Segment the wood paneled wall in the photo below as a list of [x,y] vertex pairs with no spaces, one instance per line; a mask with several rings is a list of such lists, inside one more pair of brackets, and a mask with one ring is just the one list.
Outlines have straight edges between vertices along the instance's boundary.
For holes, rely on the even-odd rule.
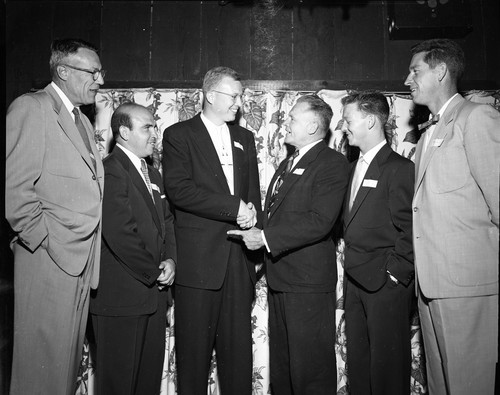
[[[409,48],[419,40],[390,40],[388,30],[388,1],[374,0],[260,0],[206,1],[22,1],[6,0],[6,105],[19,95],[34,87],[41,88],[49,79],[48,62],[50,42],[55,38],[79,37],[94,43],[100,48],[103,67],[108,71],[104,87],[137,86],[200,86],[204,73],[213,66],[226,65],[239,71],[246,80],[274,80],[274,87],[298,87],[302,89],[332,88],[377,88],[382,90],[407,91],[403,85],[410,57]],[[498,89],[500,85],[500,7],[497,0],[469,0],[472,5],[471,20],[473,31],[458,41],[466,51],[468,63],[464,84],[466,89]]]

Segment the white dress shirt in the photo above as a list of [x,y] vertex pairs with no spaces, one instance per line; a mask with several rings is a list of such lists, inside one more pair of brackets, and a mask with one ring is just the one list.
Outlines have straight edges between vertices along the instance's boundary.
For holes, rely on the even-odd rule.
[[211,121],[201,112],[201,119],[207,129],[217,153],[229,187],[231,194],[234,195],[234,175],[233,164],[232,143],[230,133],[227,124],[217,125]]

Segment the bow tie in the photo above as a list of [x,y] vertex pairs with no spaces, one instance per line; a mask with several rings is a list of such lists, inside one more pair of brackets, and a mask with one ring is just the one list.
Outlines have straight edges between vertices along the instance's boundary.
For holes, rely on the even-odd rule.
[[418,125],[418,130],[421,131],[426,129],[430,126],[436,124],[439,120],[441,115],[437,114],[427,121],[423,123]]

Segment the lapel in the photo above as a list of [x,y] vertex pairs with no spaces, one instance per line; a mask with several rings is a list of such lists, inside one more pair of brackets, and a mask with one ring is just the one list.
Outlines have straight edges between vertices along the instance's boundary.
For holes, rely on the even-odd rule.
[[[364,201],[373,189],[374,188],[363,186],[364,180],[374,180],[379,181],[380,177],[380,165],[385,162],[392,151],[391,147],[389,145],[385,144],[374,157],[369,166],[363,179],[357,194],[353,203],[352,209],[349,212],[348,201],[347,199],[346,211],[347,215],[346,214],[345,228],[347,228],[363,203]],[[351,184],[354,173],[353,169],[351,175]],[[347,194],[350,198],[350,186]]]
[[[457,109],[461,107],[460,105],[465,100],[461,95],[457,95],[450,103],[446,109],[441,120],[438,122],[425,153],[422,153],[423,145],[422,137],[419,142],[418,159],[416,162],[416,167],[418,170],[415,188],[415,192],[421,184],[424,175],[431,159],[435,152],[442,144],[446,136],[453,126],[453,121],[457,114]],[[435,141],[442,141],[437,146]]]
[[[193,136],[194,143],[198,146],[199,150],[212,170],[219,184],[226,194],[230,194],[230,190],[223,170],[219,158],[208,131],[201,119],[200,114],[197,114],[192,120],[193,127],[191,129]],[[233,153],[234,155],[234,148]]]
[[[133,164],[128,157],[120,148],[115,146],[113,153],[117,159],[122,165],[125,170],[127,171],[132,182],[139,192],[143,198],[153,218],[155,224],[161,235],[162,233],[162,229],[160,220],[160,216],[158,211],[156,200],[156,198],[154,203],[153,200],[142,177],[139,172]],[[155,195],[154,191],[152,195]]]
[[[300,180],[303,175],[296,174],[293,172],[297,169],[303,169],[305,174],[309,165],[315,161],[318,155],[325,149],[329,149],[324,141],[321,142],[312,147],[295,165],[291,170],[289,174],[285,177],[277,195],[278,197],[269,212],[268,218],[271,218],[286,198],[287,194],[292,190],[296,182]],[[289,157],[283,160],[273,176],[266,196],[265,207],[265,212],[268,212],[268,209],[273,187],[277,178],[282,171]]]
[[[87,165],[94,175],[96,174],[96,170],[94,166],[80,134],[72,117],[64,105],[61,99],[53,87],[50,84],[43,90],[48,94],[52,101],[52,106],[54,111],[57,115],[57,121],[66,135],[78,151]],[[93,153],[96,157],[96,162],[98,162],[99,153],[92,147]],[[91,146],[96,144],[92,144],[93,136],[88,136],[91,142]],[[88,134],[88,127],[87,123],[82,121],[86,128]],[[98,169],[102,170],[102,164],[100,164],[101,167]]]
[[[241,176],[242,172],[242,168],[244,160],[244,151],[243,149],[244,146],[240,140],[240,134],[237,129],[237,128],[232,125],[228,125],[231,138],[231,144],[233,160],[233,168],[234,190],[234,196],[240,196],[240,190],[242,183]],[[242,149],[236,147],[235,142],[242,147]]]

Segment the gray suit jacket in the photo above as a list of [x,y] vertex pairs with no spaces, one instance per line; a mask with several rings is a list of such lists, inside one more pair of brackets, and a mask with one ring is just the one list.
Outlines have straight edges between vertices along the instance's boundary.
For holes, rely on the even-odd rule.
[[[50,257],[63,271],[73,276],[79,275],[84,269],[87,262],[94,262],[91,285],[96,288],[98,282],[100,247],[100,224],[104,175],[103,168],[99,153],[95,145],[91,143],[92,152],[96,160],[96,169],[72,118],[52,86],[48,85],[44,90],[24,95],[16,99],[10,106],[7,113],[6,160],[6,217],[14,231],[18,234],[19,241],[31,252],[41,247],[45,249]],[[82,121],[87,129],[89,140],[93,141],[92,127],[88,119],[82,114]]]
[[429,298],[439,298],[487,295],[498,293],[499,199],[500,119],[500,113],[490,106],[470,103],[458,94],[451,102],[436,127],[426,152],[422,154],[423,137],[418,143],[416,153],[416,180],[413,204],[413,228],[415,261],[417,281],[424,295]]

